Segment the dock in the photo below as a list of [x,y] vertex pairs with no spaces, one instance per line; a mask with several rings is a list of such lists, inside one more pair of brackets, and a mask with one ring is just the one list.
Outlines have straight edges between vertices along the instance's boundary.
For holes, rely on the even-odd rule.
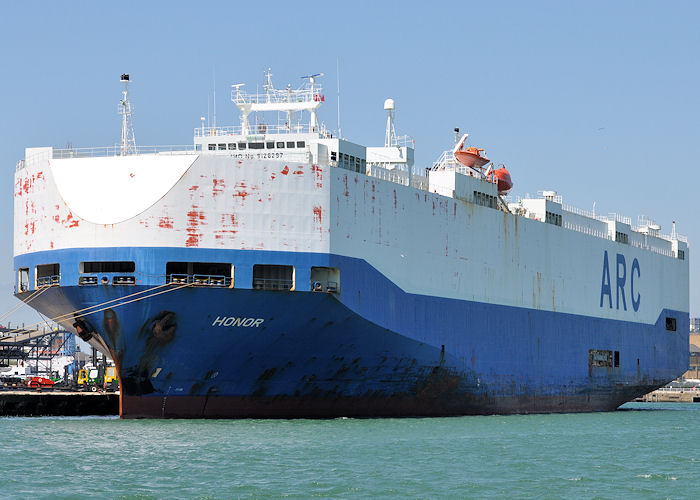
[[46,390],[39,391],[35,390],[0,390],[0,416],[106,416],[119,414],[119,393],[66,391]]

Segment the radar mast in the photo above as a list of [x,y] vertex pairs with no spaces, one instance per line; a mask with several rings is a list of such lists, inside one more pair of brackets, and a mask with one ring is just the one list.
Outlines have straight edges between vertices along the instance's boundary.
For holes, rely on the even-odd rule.
[[122,126],[121,137],[120,154],[123,155],[135,154],[136,152],[135,140],[133,124],[133,109],[129,100],[129,95],[128,86],[130,79],[129,74],[121,74],[121,80],[124,84],[123,96],[120,102],[119,112],[122,117]]

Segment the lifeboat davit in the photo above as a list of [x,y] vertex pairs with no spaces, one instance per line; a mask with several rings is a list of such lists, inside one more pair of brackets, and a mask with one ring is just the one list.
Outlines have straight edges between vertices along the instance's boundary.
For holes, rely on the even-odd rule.
[[506,168],[503,166],[490,173],[491,180],[497,184],[497,190],[499,195],[505,194],[512,189],[513,185],[510,174]]
[[468,147],[466,148],[454,151],[454,155],[458,162],[468,167],[481,167],[489,163],[489,159],[481,155],[484,149],[473,147]]

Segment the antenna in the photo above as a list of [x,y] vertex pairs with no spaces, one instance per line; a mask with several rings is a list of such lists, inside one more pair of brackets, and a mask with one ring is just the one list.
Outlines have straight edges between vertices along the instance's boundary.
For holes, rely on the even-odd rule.
[[213,70],[213,86],[214,84],[213,93],[213,105],[214,109],[213,116],[213,128],[216,129],[216,82],[215,67]]
[[340,113],[340,94],[339,71],[339,59],[337,56],[336,60],[337,84],[337,118],[338,134],[338,138],[342,138],[341,128]]
[[120,81],[124,83],[124,87],[122,99],[120,103],[119,111],[122,116],[122,126],[121,137],[120,154],[123,155],[132,154],[136,153],[135,139],[133,125],[133,109],[129,100],[129,95],[128,86],[130,79],[129,74],[122,74]]

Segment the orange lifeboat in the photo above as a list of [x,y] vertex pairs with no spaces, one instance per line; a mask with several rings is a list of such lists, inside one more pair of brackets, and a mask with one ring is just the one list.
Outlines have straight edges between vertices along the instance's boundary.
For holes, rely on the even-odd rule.
[[510,174],[504,165],[490,173],[490,177],[493,182],[497,184],[497,190],[499,195],[505,194],[512,189],[513,185]]
[[454,155],[458,162],[468,167],[481,167],[489,162],[489,159],[481,155],[484,149],[473,147],[468,147],[466,148],[454,151]]

